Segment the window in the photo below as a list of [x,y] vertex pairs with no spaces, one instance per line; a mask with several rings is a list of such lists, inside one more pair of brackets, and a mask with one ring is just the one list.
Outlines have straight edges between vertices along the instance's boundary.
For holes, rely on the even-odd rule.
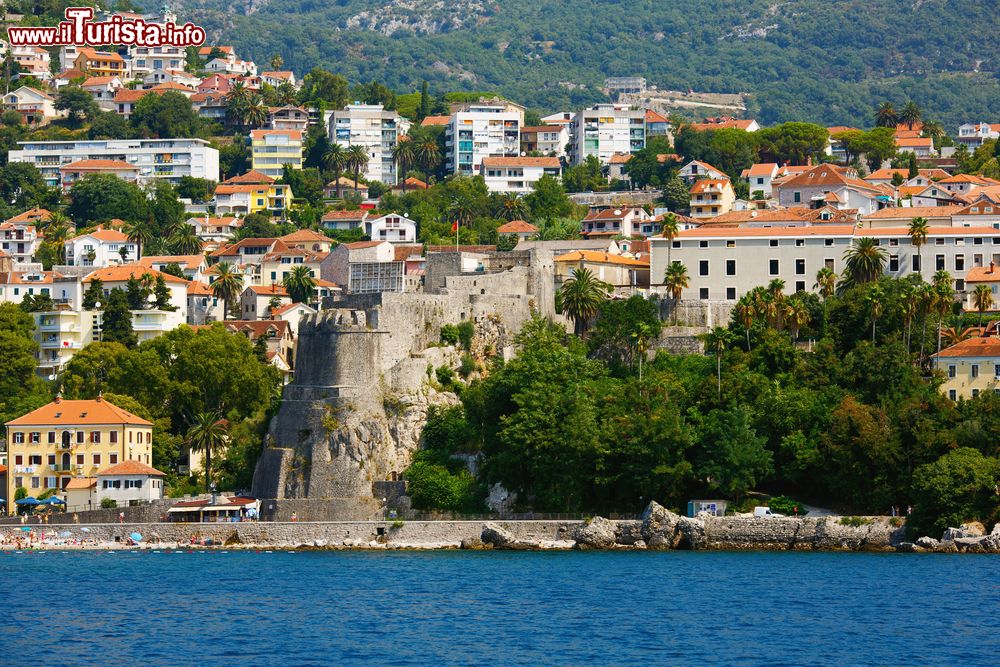
[[101,465],[101,454],[99,453],[94,453],[93,456],[93,463],[96,467],[97,466]]
[[146,444],[151,444],[151,432],[147,432],[146,435]]
[[709,297],[709,289],[704,287],[699,289],[699,298],[703,300],[707,300]]
[[50,454],[47,458],[47,462],[49,466],[51,466],[55,465],[56,461],[56,457],[54,454]]
[[138,489],[142,488],[142,479],[136,479],[134,480],[125,480],[125,489]]
[[806,285],[805,281],[796,281],[795,284],[795,292],[804,292],[806,289]]
[[899,271],[899,259],[898,255],[891,255],[889,258],[889,271],[894,273]]
[[109,437],[110,443],[115,444],[118,442],[118,435],[117,431],[111,431],[109,435]]
[[16,444],[24,444],[24,432],[15,432],[13,435],[13,442]]
[[796,239],[795,242],[795,246],[798,247],[803,247],[805,244],[804,239]]
[[828,238],[826,239],[825,240],[825,246],[830,247],[834,246],[834,239]]
[[972,392],[972,398],[977,398],[979,395],[979,390],[977,389],[973,389]]
[[956,271],[965,271],[965,255],[956,255],[954,259],[954,265]]
[[772,239],[770,240],[769,241],[769,246],[772,247],[778,247],[779,243],[777,239]]
[[40,488],[40,478],[38,477],[32,477],[31,480],[31,487],[32,489],[36,489]]
[[101,442],[101,433],[98,431],[91,431],[90,442],[98,444]]
[[995,364],[994,371],[994,377],[1000,379],[1000,364]]
[[912,265],[912,271],[916,272],[920,272],[921,268],[920,265],[920,261],[921,257],[918,255],[912,255],[911,258],[912,262],[911,267]]
[[23,455],[17,454],[19,455],[15,455],[14,460],[16,466],[20,466],[23,465]]
[[956,376],[956,372],[957,370],[955,365],[949,365],[948,368],[948,377],[951,378],[955,378]]
[[895,238],[890,238],[892,239],[889,239],[888,243],[890,247],[897,247],[899,244],[899,240]]
[[736,293],[737,291],[735,287],[726,287],[726,300],[736,300]]
[[109,456],[109,465],[114,465],[118,463],[118,454],[116,453],[110,453]]
[[779,275],[779,260],[775,259],[771,259],[769,262],[769,275],[774,276]]
[[82,466],[85,462],[84,454],[77,454],[76,457],[76,465]]
[[736,259],[730,259],[726,261],[726,276],[736,276]]
[[703,240],[699,242],[699,247],[702,248],[707,248],[709,247],[709,243],[707,240]]
[[30,432],[30,444],[39,444],[41,440],[41,436],[40,432]]
[[797,191],[793,193],[793,202],[798,203],[802,202],[801,201],[801,192]]
[[709,276],[709,260],[699,260],[699,276]]
[[55,444],[56,439],[55,434],[55,432],[50,430],[48,433],[47,441],[48,439],[48,444]]
[[805,259],[795,259],[795,275],[804,275],[806,272],[806,263]]
[[936,266],[936,270],[945,270],[945,255],[940,254],[935,256]]
[[29,455],[29,460],[28,458],[29,465],[41,465],[42,461],[41,455]]
[[979,377],[979,364],[972,364],[970,368],[970,377],[974,379]]
[[726,243],[726,247],[729,248],[735,248],[736,244],[735,240],[727,240]]
[[76,432],[77,439],[77,443],[79,444],[83,444],[85,440],[85,432],[82,430]]
[[120,489],[122,484],[121,480],[103,480],[103,489]]
[[45,479],[45,489],[52,489],[57,488],[57,478],[54,476],[47,476]]
[[935,245],[941,245],[941,246],[945,245],[945,239],[943,238],[936,238],[935,241]]
[[982,245],[983,243],[983,238],[981,237],[975,237],[973,240],[973,244],[976,245]]
[[676,240],[672,241],[672,248],[673,248],[677,249],[681,247],[681,242]]
[[828,258],[824,259],[824,266],[830,270],[834,270],[835,262],[836,261],[832,258]]

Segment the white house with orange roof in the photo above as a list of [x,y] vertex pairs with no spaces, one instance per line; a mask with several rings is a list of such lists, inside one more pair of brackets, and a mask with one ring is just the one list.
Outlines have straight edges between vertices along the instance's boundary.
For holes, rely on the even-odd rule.
[[985,266],[975,266],[966,271],[965,277],[966,301],[963,308],[967,311],[976,311],[975,291],[979,285],[986,285],[991,291],[993,302],[987,312],[995,312],[1000,309],[1000,261],[992,260]]
[[211,216],[207,214],[203,216],[190,217],[186,222],[194,227],[196,235],[205,243],[225,243],[234,238],[236,231],[242,224],[240,218],[233,216]]
[[366,228],[365,224],[369,216],[369,211],[365,210],[353,210],[337,211],[335,210],[324,213],[320,222],[321,226],[326,229],[338,231],[347,231],[359,228]]
[[523,220],[515,220],[506,223],[497,228],[497,232],[499,236],[513,236],[519,241],[528,240],[538,234],[539,229],[535,226]]
[[196,254],[194,255],[147,255],[138,260],[135,264],[162,272],[169,265],[177,265],[186,280],[203,281],[209,266],[204,254]]
[[558,157],[483,157],[480,172],[484,178],[488,189],[492,192],[526,194],[532,192],[536,183],[544,176],[560,177],[561,173],[561,163]]
[[908,152],[914,153],[919,158],[924,158],[936,156],[937,152],[934,147],[932,138],[928,137],[903,137],[897,136],[896,141],[897,151],[901,153]]
[[692,185],[690,191],[690,217],[697,219],[713,217],[730,212],[736,200],[735,193],[729,178],[714,179],[697,179]]
[[292,105],[277,107],[273,107],[269,109],[269,114],[267,124],[267,129],[282,130],[296,130],[304,132],[307,128],[309,120],[309,112],[304,108]]
[[576,250],[556,256],[553,260],[554,264],[556,287],[582,269],[587,269],[598,279],[619,288],[649,287],[650,282],[649,261],[612,253],[587,250]]
[[839,209],[857,209],[863,214],[875,212],[884,205],[892,202],[894,193],[888,192],[881,186],[873,185],[858,178],[852,170],[828,164],[822,164],[810,168],[802,173],[782,179],[779,183],[773,183],[773,190],[780,205],[787,207],[817,208],[826,204]]
[[773,180],[779,175],[779,165],[776,163],[757,163],[746,169],[741,172],[741,178],[747,183],[752,199],[759,193],[762,194],[763,198],[770,198],[772,191],[771,185]]
[[388,241],[392,243],[415,243],[417,236],[417,222],[403,215],[395,213],[391,213],[380,217],[368,219],[365,223],[366,235],[373,241]]
[[282,246],[281,248],[265,255],[258,265],[252,265],[251,283],[259,285],[281,284],[296,266],[306,266],[315,278],[320,277],[322,260],[327,256],[328,252],[315,253],[295,247]]
[[185,47],[170,45],[157,45],[155,46],[133,46],[129,47],[131,73],[137,78],[142,77],[150,72],[159,70],[172,71],[183,70],[186,62]]
[[137,243],[129,239],[127,235],[119,230],[107,228],[103,225],[98,225],[94,230],[71,238],[64,242],[66,264],[73,266],[104,267],[122,264],[137,260],[140,256],[140,249]]
[[3,95],[1,107],[5,111],[13,111],[19,113],[25,125],[37,125],[42,124],[61,114],[55,110],[55,99],[46,92],[26,86],[22,86]]
[[[95,280],[100,280],[103,290],[106,295],[116,288],[126,289],[130,278],[142,279],[147,276],[153,279],[162,277],[171,294],[169,303],[176,310],[153,310],[133,311],[133,325],[141,341],[173,329],[186,321],[187,297],[187,286],[189,281],[136,263],[112,266],[95,270],[83,278],[84,289],[88,288]],[[137,318],[136,313],[160,313],[146,318]],[[144,323],[150,326],[142,328]],[[144,336],[144,332],[152,334]]]
[[276,88],[282,84],[286,83],[296,88],[300,87],[299,82],[297,81],[293,71],[287,70],[283,71],[261,71],[260,76],[262,82]]
[[57,302],[65,303],[70,307],[79,308],[82,293],[78,278],[64,275],[57,271],[45,271],[37,269],[30,270],[15,270],[0,274],[0,303],[5,303],[21,304],[26,297],[48,296]]
[[142,87],[146,89],[153,89],[163,84],[174,84],[183,86],[186,91],[194,92],[201,80],[200,78],[181,69],[171,69],[157,68],[142,77]]
[[591,208],[581,223],[581,236],[588,239],[601,238],[614,238],[620,236],[627,238],[632,238],[636,236],[648,236],[658,233],[660,229],[659,223],[654,222],[647,212],[641,207],[597,207]]
[[[32,209],[32,210],[13,217],[0,224],[0,251],[6,252],[13,260],[15,264],[27,264],[33,262],[34,257],[42,238],[37,228],[37,223],[48,217],[48,212],[43,209]],[[33,210],[42,212],[44,216],[34,217],[30,216]]]
[[331,251],[335,243],[330,237],[310,229],[301,229],[278,238],[290,248],[297,248],[315,254],[327,253]]
[[60,166],[60,178],[62,189],[68,192],[77,181],[89,175],[96,174],[109,174],[129,182],[134,182],[138,181],[140,170],[138,166],[121,160],[101,159],[84,159]]
[[81,87],[92,95],[97,102],[100,108],[106,111],[114,111],[114,99],[117,91],[124,87],[124,84],[119,76],[90,76],[82,82]]
[[969,174],[957,174],[936,182],[942,187],[952,193],[961,194],[968,194],[977,189],[996,185],[1000,184],[1000,182],[990,178]]
[[711,179],[723,179],[728,178],[727,174],[721,170],[716,168],[709,164],[698,160],[691,160],[679,169],[678,173],[679,177],[691,183],[696,180],[704,178]]

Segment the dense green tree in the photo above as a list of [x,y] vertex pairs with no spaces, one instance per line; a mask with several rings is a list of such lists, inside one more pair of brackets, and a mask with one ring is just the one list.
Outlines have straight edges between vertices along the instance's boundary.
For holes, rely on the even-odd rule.
[[634,295],[627,300],[607,300],[600,303],[594,327],[590,333],[588,344],[591,355],[604,361],[613,369],[625,367],[631,368],[640,352],[638,346],[640,339],[657,338],[662,328],[656,303],[646,299],[639,295]]
[[688,210],[690,203],[690,188],[683,180],[678,177],[674,177],[665,184],[661,197],[661,199],[666,207],[672,211],[678,212]]
[[527,207],[530,219],[537,224],[542,221],[568,217],[573,213],[573,203],[568,197],[560,180],[546,174],[536,182],[532,191],[523,197],[523,202]]
[[123,116],[114,112],[101,111],[92,117],[87,132],[88,139],[131,139],[135,134],[135,130]]
[[1000,497],[997,490],[1000,479],[1000,460],[986,456],[972,448],[962,447],[949,452],[933,462],[921,466],[914,472],[913,487],[918,499],[914,508],[912,520],[915,530],[938,537],[946,527],[956,527],[968,521],[978,520],[989,524],[1000,519]]
[[196,137],[201,135],[204,123],[192,107],[190,100],[183,94],[173,91],[168,91],[161,94],[151,94],[143,96],[135,105],[130,119],[133,126],[142,136],[150,138]]
[[293,267],[291,271],[286,274],[283,280],[283,284],[294,303],[310,303],[314,300],[315,288],[315,280],[309,267],[302,265],[298,265]]
[[113,288],[107,297],[107,302],[104,307],[101,334],[101,341],[119,343],[129,348],[134,347],[137,343],[137,337],[133,329],[129,301],[125,291],[119,288]]
[[700,454],[696,473],[708,481],[708,486],[739,500],[760,481],[772,473],[773,465],[771,453],[765,448],[766,438],[757,434],[753,426],[750,409],[742,405],[730,408],[714,410],[708,413],[699,427],[698,437]]
[[146,219],[149,205],[145,194],[136,184],[125,181],[111,174],[90,174],[75,182],[70,189],[70,203],[67,213],[80,226],[93,222],[106,221],[116,218],[129,221]]
[[780,164],[789,163],[796,165],[806,164],[808,159],[812,158],[817,161],[824,156],[829,139],[829,133],[825,127],[811,123],[795,122],[787,122],[780,125],[762,129],[755,133],[762,161],[776,162]]
[[92,120],[99,114],[100,110],[93,96],[80,86],[71,84],[60,89],[55,101],[55,109],[67,112],[67,118],[72,126],[79,127],[84,119]]
[[214,195],[215,183],[209,180],[185,175],[181,177],[176,187],[177,195],[182,198],[188,199],[195,203],[204,203],[210,201]]
[[586,331],[590,322],[597,316],[601,303],[607,298],[612,286],[596,278],[590,270],[585,268],[580,268],[573,271],[572,276],[564,281],[556,295],[556,306],[557,310],[573,320],[575,330],[578,335]]

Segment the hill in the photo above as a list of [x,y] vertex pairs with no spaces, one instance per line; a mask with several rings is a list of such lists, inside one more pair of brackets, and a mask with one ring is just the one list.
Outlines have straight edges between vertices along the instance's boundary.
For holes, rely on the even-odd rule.
[[750,111],[766,124],[796,118],[828,124],[871,124],[872,107],[886,98],[900,104],[911,97],[950,131],[966,120],[1000,120],[1000,42],[985,37],[1000,21],[1000,5],[993,0],[966,0],[959,10],[947,0],[481,0],[336,0],[330,3],[303,0],[180,0],[178,13],[207,27],[212,38],[236,46],[240,52],[264,64],[276,53],[301,74],[318,65],[357,81],[379,80],[400,92],[417,89],[425,78],[436,92],[454,89],[494,89],[544,112],[606,99],[600,89],[605,76],[641,75],[662,89],[751,94]]

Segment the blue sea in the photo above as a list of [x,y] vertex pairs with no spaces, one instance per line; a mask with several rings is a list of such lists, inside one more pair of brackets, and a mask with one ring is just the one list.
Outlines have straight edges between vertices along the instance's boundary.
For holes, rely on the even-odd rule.
[[443,665],[495,664],[500,665],[997,665],[1000,654],[1000,557],[984,556],[810,553],[706,553],[684,552],[578,553],[424,552],[152,552],[79,553],[0,553],[0,662],[10,665],[333,665],[356,664]]

